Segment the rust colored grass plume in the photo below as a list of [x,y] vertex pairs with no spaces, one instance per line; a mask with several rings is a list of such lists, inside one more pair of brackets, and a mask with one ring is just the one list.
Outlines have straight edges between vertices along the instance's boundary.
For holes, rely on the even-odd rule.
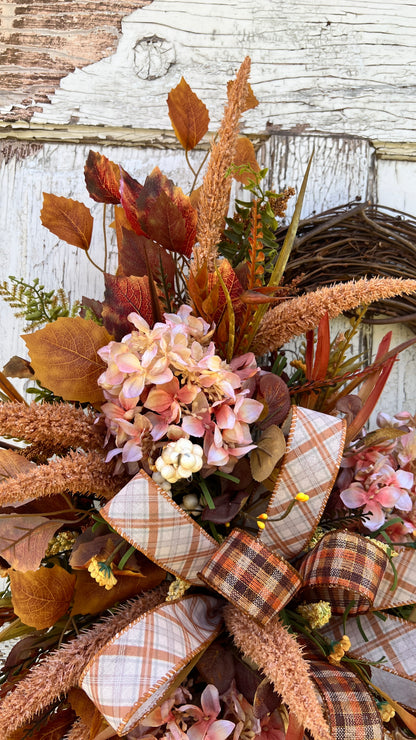
[[95,415],[86,412],[70,404],[61,403],[57,404],[38,404],[34,403],[29,406],[18,403],[0,403],[0,433],[29,442],[42,444],[50,448],[76,448],[80,447],[86,450],[103,448],[104,436],[95,424]]
[[120,479],[111,475],[111,467],[106,464],[102,455],[95,450],[88,453],[70,451],[66,457],[51,460],[45,465],[40,465],[34,468],[33,472],[19,474],[13,478],[9,478],[0,484],[0,506],[5,506],[33,499],[68,492],[97,495],[106,498],[110,498],[121,488]]
[[345,311],[351,310],[359,306],[402,294],[416,293],[416,279],[377,278],[365,278],[322,288],[307,294],[289,300],[269,310],[261,321],[258,332],[250,349],[258,356],[270,351],[277,349],[291,339],[317,327],[324,314],[328,313],[330,319],[336,317]]
[[13,732],[30,721],[45,710],[56,700],[67,694],[72,687],[77,686],[84,668],[97,651],[118,632],[143,613],[162,602],[166,594],[166,589],[162,586],[140,596],[122,607],[110,617],[95,625],[92,629],[83,632],[77,637],[46,657],[30,671],[28,675],[16,685],[15,689],[5,697],[0,707],[0,740],[7,740]]
[[248,91],[248,79],[251,65],[250,58],[246,57],[239,69],[235,80],[229,92],[228,103],[225,109],[217,140],[212,146],[209,161],[199,196],[197,238],[198,245],[194,250],[196,270],[206,261],[210,272],[214,270],[215,259],[217,254],[217,247],[224,227],[225,217],[228,209],[231,185],[231,178],[226,176],[227,169],[231,166],[235,153],[241,115],[244,110]]
[[315,690],[314,685],[309,675],[307,663],[302,656],[301,648],[278,619],[275,619],[265,628],[255,623],[236,608],[229,605],[225,610],[226,625],[232,635],[237,646],[245,656],[253,660],[272,684],[276,692],[281,695],[283,701],[288,707],[289,711],[294,713],[299,722],[310,731],[315,740],[331,740],[331,735]]

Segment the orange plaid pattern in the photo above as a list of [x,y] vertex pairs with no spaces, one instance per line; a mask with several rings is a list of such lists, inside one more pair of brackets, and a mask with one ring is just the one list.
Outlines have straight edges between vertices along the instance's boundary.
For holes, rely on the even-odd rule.
[[332,735],[337,740],[383,740],[384,736],[383,722],[374,700],[364,684],[355,674],[341,666],[337,668],[325,662],[310,662],[311,676],[315,682],[323,698]]
[[301,587],[302,582],[296,570],[283,559],[273,553],[260,542],[242,530],[234,529],[206,564],[199,576],[203,580],[228,600],[255,620],[263,625],[276,615]]
[[326,600],[331,602],[333,614],[342,614],[351,601],[356,601],[349,613],[354,614],[366,611],[373,602],[388,562],[386,554],[369,540],[350,532],[334,531],[324,536],[315,547],[303,560],[299,570],[306,585],[301,595],[310,600]]

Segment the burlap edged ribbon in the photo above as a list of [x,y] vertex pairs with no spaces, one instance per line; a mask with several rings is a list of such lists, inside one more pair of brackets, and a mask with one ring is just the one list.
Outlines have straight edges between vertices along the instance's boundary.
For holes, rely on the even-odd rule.
[[[298,598],[311,594],[331,601],[335,613],[341,613],[353,599],[356,603],[352,610],[360,614],[376,602],[381,589],[384,608],[391,604],[389,587],[385,584],[387,559],[382,550],[366,539],[350,533],[338,532],[327,534],[304,559],[298,573],[284,558],[297,555],[304,550],[315,531],[335,479],[343,451],[345,431],[341,420],[306,409],[294,408],[286,453],[268,508],[269,519],[263,533],[257,539],[242,531],[234,530],[220,546],[159,487],[142,471],[101,510],[102,515],[124,538],[169,572],[192,584],[206,583],[258,622],[265,625],[296,593]],[[193,604],[206,597],[194,596],[159,607],[139,618],[141,641],[147,647],[144,654],[135,648],[137,639],[135,622],[101,650],[88,665],[82,677],[81,685],[120,736],[135,725],[158,703],[172,684],[172,675],[159,660],[158,622],[155,629],[155,613],[163,612],[165,623],[175,624],[174,605]],[[364,684],[354,677],[362,697],[362,714],[357,706],[346,735],[336,707],[349,705],[350,678],[345,679],[346,671],[342,668],[336,685],[337,668],[328,664],[331,680],[338,688],[323,690],[323,681],[313,676],[326,704],[332,735],[340,740],[366,740],[371,736],[363,733],[372,699]],[[193,607],[183,635],[183,653],[176,655],[178,666],[184,666],[196,653],[195,642],[191,646],[192,621],[197,632],[202,628]],[[294,508],[283,522],[269,520],[282,513],[300,490],[310,495],[308,503]],[[405,598],[411,585],[410,562],[406,552],[403,583],[401,597]],[[383,738],[383,726],[379,714],[372,719],[372,740]],[[216,626],[200,645],[201,650],[219,632]],[[129,692],[123,687],[132,675]],[[172,664],[171,671],[180,670]]]

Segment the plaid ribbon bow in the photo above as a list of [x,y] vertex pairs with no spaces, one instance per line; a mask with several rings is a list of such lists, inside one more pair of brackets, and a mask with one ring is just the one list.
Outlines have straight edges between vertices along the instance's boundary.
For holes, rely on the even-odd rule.
[[[265,624],[295,595],[329,599],[334,613],[341,613],[352,599],[356,602],[350,613],[363,613],[373,606],[379,609],[414,601],[415,573],[413,552],[401,552],[398,567],[399,585],[394,594],[390,591],[392,578],[386,569],[387,558],[383,551],[365,538],[345,532],[330,533],[304,558],[298,572],[286,560],[305,550],[316,528],[337,474],[344,446],[345,426],[340,419],[294,406],[285,457],[269,503],[267,525],[258,538],[235,529],[220,546],[159,487],[142,471],[131,481],[100,511],[109,524],[131,544],[169,572],[193,585],[205,583],[261,624]],[[214,640],[221,628],[221,599],[197,595],[166,603],[143,615],[100,650],[87,666],[80,684],[119,735],[129,730],[156,706],[169,691],[175,675],[201,650]],[[338,740],[381,740],[383,733],[381,718],[365,685],[350,671],[325,664],[312,670],[312,675],[325,703],[332,734]],[[391,660],[386,669],[407,678],[416,676],[416,654],[398,671],[398,660]],[[293,508],[283,522],[271,521],[283,513],[300,489],[309,495],[308,505]],[[354,631],[353,649],[358,656],[363,642]],[[340,707],[349,714],[347,731],[340,716]],[[352,680],[361,700],[351,700]],[[338,621],[329,635],[335,640],[340,628]],[[383,646],[391,638],[388,629]]]

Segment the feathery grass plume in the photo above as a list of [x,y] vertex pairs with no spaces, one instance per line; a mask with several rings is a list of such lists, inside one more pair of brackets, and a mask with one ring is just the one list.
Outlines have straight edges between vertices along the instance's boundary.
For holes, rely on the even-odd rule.
[[70,404],[40,404],[34,403],[28,406],[18,403],[0,403],[0,433],[30,442],[42,443],[49,447],[66,448],[101,449],[104,442],[104,434],[95,424],[96,415],[85,411]]
[[67,694],[70,689],[78,685],[82,672],[89,661],[113,636],[146,611],[156,606],[164,600],[167,589],[162,585],[151,591],[145,593],[118,609],[116,613],[98,623],[91,629],[81,632],[80,635],[55,651],[46,655],[42,661],[32,668],[28,675],[18,683],[13,691],[7,694],[0,706],[0,740],[7,740],[11,733],[34,718],[53,702]]
[[206,261],[210,272],[214,271],[214,265],[217,252],[217,248],[224,226],[224,220],[228,209],[231,185],[231,178],[226,176],[227,169],[232,165],[236,149],[236,144],[239,133],[239,122],[246,103],[248,88],[247,84],[251,63],[250,58],[246,57],[239,69],[235,80],[229,92],[227,105],[225,109],[217,140],[212,146],[208,164],[201,188],[198,205],[197,245],[194,249],[195,262],[193,268],[197,270]]
[[81,718],[78,718],[65,736],[63,740],[90,740],[90,730],[87,724],[85,724]]
[[345,311],[351,310],[363,304],[369,304],[379,300],[403,294],[416,292],[416,280],[395,278],[376,278],[365,278],[318,289],[314,291],[287,301],[269,310],[261,321],[258,332],[250,349],[258,356],[278,348],[291,339],[317,327],[324,314],[328,311],[329,319],[334,318]]
[[110,498],[121,489],[125,481],[119,477],[111,476],[112,466],[105,463],[103,456],[94,450],[88,453],[70,451],[66,457],[51,460],[45,465],[38,466],[28,473],[22,473],[13,478],[9,478],[0,483],[0,506],[6,506],[15,503],[69,491],[74,493],[89,494]]
[[322,711],[313,682],[309,675],[307,662],[302,656],[302,651],[296,641],[278,619],[274,618],[266,627],[262,627],[234,607],[229,605],[225,608],[224,615],[228,630],[233,636],[235,643],[242,653],[254,661],[273,685],[276,692],[281,695],[283,701],[288,707],[289,711],[294,713],[301,724],[311,732],[315,740],[331,740],[330,732]]

